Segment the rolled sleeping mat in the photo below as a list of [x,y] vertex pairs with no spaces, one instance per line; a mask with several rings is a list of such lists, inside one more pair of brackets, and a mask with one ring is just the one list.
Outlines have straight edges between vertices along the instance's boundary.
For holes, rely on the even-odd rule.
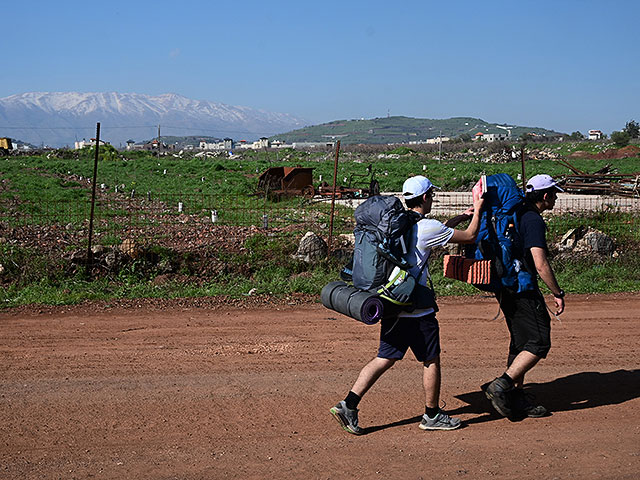
[[334,290],[340,287],[348,286],[345,282],[341,281],[333,281],[324,286],[321,292],[321,301],[324,306],[331,309],[335,310],[332,304],[331,300],[331,296]]
[[384,314],[384,307],[382,299],[377,294],[373,294],[369,292],[361,291],[360,292],[353,294],[349,303],[349,309],[350,315],[368,325],[371,325],[376,323],[382,319]]
[[336,281],[328,284],[324,287],[321,293],[321,300],[324,306],[337,312],[355,319],[369,325],[375,324],[383,318],[384,314],[384,305],[382,299],[375,293],[364,291],[348,285],[344,282]]
[[346,285],[338,286],[332,291],[330,299],[331,304],[335,310],[349,316],[351,316],[349,312],[349,303],[352,295],[356,293],[358,290],[351,286],[344,284]]

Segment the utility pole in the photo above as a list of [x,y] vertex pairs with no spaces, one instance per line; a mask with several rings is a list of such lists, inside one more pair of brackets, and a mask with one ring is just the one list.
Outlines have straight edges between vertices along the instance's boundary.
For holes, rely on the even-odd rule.
[[440,129],[439,138],[439,153],[438,158],[439,164],[441,161],[442,143],[442,133]]
[[161,145],[160,136],[161,135],[160,130],[160,123],[158,126],[158,136],[157,134],[158,140],[158,146],[157,157],[159,161],[160,153],[160,149]]

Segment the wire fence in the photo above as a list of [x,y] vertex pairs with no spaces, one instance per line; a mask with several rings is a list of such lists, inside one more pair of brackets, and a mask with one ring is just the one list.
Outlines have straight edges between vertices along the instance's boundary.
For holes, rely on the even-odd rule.
[[[214,248],[225,249],[225,245],[242,243],[248,236],[260,232],[272,238],[287,236],[301,236],[310,230],[322,237],[329,243],[328,233],[331,222],[331,202],[324,199],[291,198],[276,202],[258,196],[191,194],[148,193],[143,195],[100,193],[95,204],[93,242],[107,246],[118,245],[128,239],[142,245],[158,245],[184,250],[200,248]],[[0,206],[0,236],[13,243],[45,250],[82,248],[87,246],[90,211],[90,199],[50,202],[28,202],[5,199]],[[550,234],[560,236],[571,228],[592,225],[618,240],[640,242],[640,199],[561,194],[554,209],[547,217]],[[471,203],[471,194],[462,192],[441,192],[436,196],[432,215],[442,220],[464,211]],[[353,210],[363,200],[339,200],[336,204],[333,226],[333,236],[352,233],[354,227]],[[331,244],[340,244],[333,238]]]
[[[640,198],[599,195],[580,195],[564,193],[559,193],[554,208],[544,213],[550,236],[557,240],[569,230],[574,228],[590,226],[599,230],[620,242],[640,243]],[[436,195],[432,211],[432,215],[442,219],[448,218],[463,211],[472,203],[471,192],[441,192]]]
[[[118,245],[127,240],[133,240],[140,245],[159,245],[183,250],[211,246],[222,248],[235,240],[244,239],[256,232],[261,232],[271,237],[302,235],[309,230],[328,240],[331,207],[330,203],[305,199],[286,199],[281,202],[273,202],[260,197],[196,194],[179,194],[109,195],[102,193],[97,198],[94,211],[93,233],[94,243],[106,246]],[[86,200],[43,202],[5,201],[0,207],[0,234],[16,244],[49,250],[58,245],[68,249],[87,247],[91,201]],[[340,205],[335,211],[332,230],[336,235],[353,231],[353,210]]]

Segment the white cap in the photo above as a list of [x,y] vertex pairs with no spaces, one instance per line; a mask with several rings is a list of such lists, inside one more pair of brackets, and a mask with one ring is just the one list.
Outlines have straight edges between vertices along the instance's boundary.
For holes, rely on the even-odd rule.
[[532,177],[528,180],[526,187],[526,192],[530,192],[543,190],[548,189],[554,187],[560,192],[564,192],[564,190],[558,186],[557,182],[549,175],[545,174],[540,174]]
[[421,196],[432,188],[439,188],[434,186],[428,178],[421,175],[411,177],[406,180],[403,185],[403,190],[402,190],[404,199],[407,200],[415,198]]

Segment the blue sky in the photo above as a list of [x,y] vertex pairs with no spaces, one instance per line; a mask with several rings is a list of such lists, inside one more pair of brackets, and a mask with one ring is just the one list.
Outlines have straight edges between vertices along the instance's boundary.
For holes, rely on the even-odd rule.
[[640,36],[638,32],[640,2],[632,0],[482,1],[278,1],[264,2],[242,1],[160,1],[60,2],[24,0],[3,6],[3,58],[13,65],[0,73],[0,97],[31,91],[110,91],[155,94],[173,92],[192,98],[294,114],[312,124],[339,119],[401,115],[423,118],[478,117],[488,121],[543,127],[566,132],[596,128],[604,131],[621,130],[629,119],[640,121]]

